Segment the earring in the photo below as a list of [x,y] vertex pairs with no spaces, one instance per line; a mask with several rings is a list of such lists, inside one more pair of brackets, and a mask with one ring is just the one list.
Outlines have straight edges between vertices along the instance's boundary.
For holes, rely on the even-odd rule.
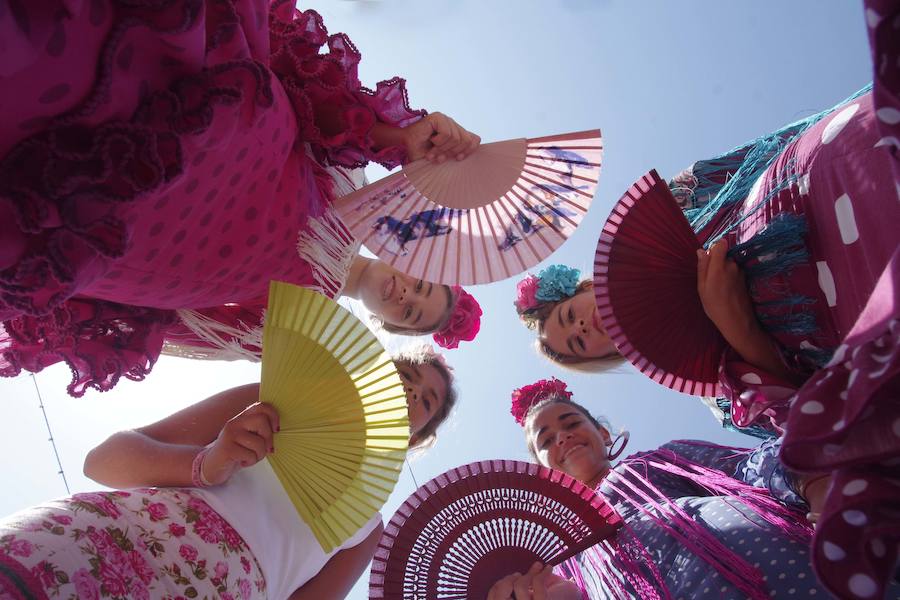
[[[610,449],[608,452],[607,457],[609,461],[613,461],[621,455],[629,441],[630,433],[626,430],[618,434],[614,440],[610,441],[608,445]],[[621,440],[621,445],[615,450],[613,450],[614,446]]]

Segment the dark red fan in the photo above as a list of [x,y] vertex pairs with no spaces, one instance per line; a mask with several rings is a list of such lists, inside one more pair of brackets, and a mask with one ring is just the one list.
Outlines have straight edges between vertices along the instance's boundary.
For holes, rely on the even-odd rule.
[[692,395],[719,396],[718,367],[726,344],[718,330],[705,314],[697,290],[697,250],[701,245],[666,183],[654,170],[643,176],[624,194],[613,208],[600,235],[594,261],[594,289],[599,315],[605,328],[621,354],[651,379],[667,387]]
[[484,600],[494,582],[513,572],[524,572],[536,561],[555,565],[614,535],[623,522],[617,513],[595,492],[567,475],[535,464],[508,460],[492,460],[473,463],[452,469],[428,482],[411,495],[397,511],[385,528],[374,557],[370,575],[370,598],[416,600]]

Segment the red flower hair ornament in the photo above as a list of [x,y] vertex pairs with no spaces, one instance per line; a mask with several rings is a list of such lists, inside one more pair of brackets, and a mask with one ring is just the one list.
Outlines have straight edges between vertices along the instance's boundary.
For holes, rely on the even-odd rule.
[[524,426],[525,418],[530,408],[541,401],[556,396],[561,396],[571,400],[572,392],[568,391],[566,382],[554,378],[540,380],[533,384],[524,386],[513,391],[511,398],[511,413],[520,426]]
[[483,313],[478,303],[473,296],[459,286],[452,286],[451,291],[455,300],[449,319],[442,329],[433,334],[434,342],[446,349],[453,349],[458,347],[460,341],[472,341],[480,330],[480,319]]

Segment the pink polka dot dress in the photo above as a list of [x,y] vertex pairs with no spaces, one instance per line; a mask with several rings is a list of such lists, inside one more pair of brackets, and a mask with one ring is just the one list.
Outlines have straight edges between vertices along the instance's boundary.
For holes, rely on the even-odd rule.
[[[900,260],[900,1],[870,0],[863,4],[876,69],[872,90],[841,103],[815,123],[795,134],[786,126],[789,141],[753,184],[744,200],[715,213],[702,233],[715,235],[727,229],[733,243],[748,244],[778,220],[804,223],[803,260],[751,283],[750,290],[758,319],[775,341],[791,377],[788,381],[747,363],[734,351],[725,352],[719,377],[736,427],[764,426],[783,437],[781,459],[788,467],[807,476],[830,475],[831,483],[813,541],[812,563],[829,591],[842,598],[881,598],[896,568],[900,542]],[[670,184],[688,211],[704,201],[697,179],[689,169]],[[738,169],[713,173],[713,187],[736,183],[740,175]],[[750,268],[779,260],[763,243]],[[751,155],[747,147],[736,150],[722,162]]]
[[0,292],[0,375],[8,376],[64,360],[73,368],[72,395],[81,395],[88,387],[109,390],[122,375],[140,380],[152,366],[169,331],[179,326],[175,310],[243,306],[259,314],[271,279],[312,286],[315,267],[298,255],[298,236],[313,222],[327,217],[334,181],[325,166],[360,167],[371,159],[393,167],[405,158],[403,148],[373,149],[369,132],[376,121],[403,128],[425,113],[408,109],[403,79],[381,82],[373,92],[361,86],[357,76],[358,51],[344,34],[329,35],[317,13],[296,11],[293,2],[260,0],[143,2],[120,3],[109,0],[63,0],[43,2],[12,2],[0,14],[0,87],[16,92],[0,94]]

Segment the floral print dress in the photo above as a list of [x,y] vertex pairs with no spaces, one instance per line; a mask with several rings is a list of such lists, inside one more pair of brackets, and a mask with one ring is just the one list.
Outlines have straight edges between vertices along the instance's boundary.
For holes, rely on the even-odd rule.
[[224,600],[246,600],[266,597],[266,582],[261,567],[239,533],[191,489],[144,489],[79,494],[25,510],[0,521],[0,598],[14,600],[30,598],[74,600],[125,599],[153,599],[181,600],[199,598],[220,598]]

